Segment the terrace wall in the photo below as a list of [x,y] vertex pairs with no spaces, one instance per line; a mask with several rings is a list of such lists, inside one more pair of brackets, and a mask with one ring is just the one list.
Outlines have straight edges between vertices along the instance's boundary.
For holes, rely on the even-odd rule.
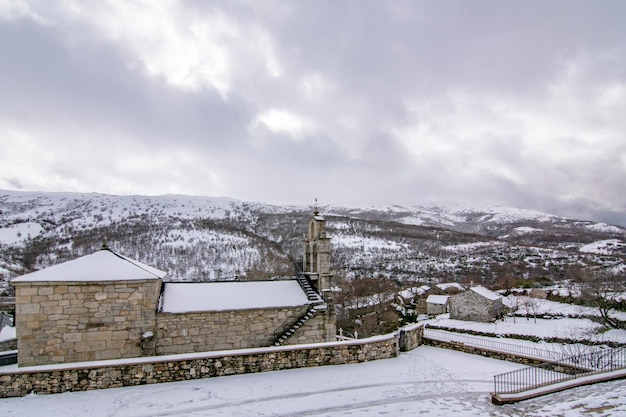
[[30,393],[47,394],[119,387],[197,379],[229,375],[263,372],[297,368],[358,363],[381,359],[388,359],[400,355],[399,341],[401,337],[412,341],[404,347],[417,347],[421,342],[422,326],[410,326],[395,333],[366,339],[349,341],[250,349],[231,351],[211,352],[109,361],[63,364],[26,368],[13,371],[0,371],[0,398],[23,396]]

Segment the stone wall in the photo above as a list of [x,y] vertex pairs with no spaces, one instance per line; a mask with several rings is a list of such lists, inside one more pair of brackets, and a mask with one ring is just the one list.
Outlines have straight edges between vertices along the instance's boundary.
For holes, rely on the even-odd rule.
[[47,364],[111,359],[116,358],[138,357],[145,354],[142,344],[142,335],[155,329],[156,308],[161,286],[161,280],[130,280],[125,281],[73,282],[30,282],[14,283],[16,291],[16,323],[19,354],[18,361],[20,367]]
[[434,315],[445,314],[447,311],[448,307],[448,303],[443,304],[427,303],[426,310],[426,314],[430,315]]
[[[309,305],[302,306],[275,308],[232,310],[189,313],[157,313],[156,352],[158,355],[262,347],[271,345],[274,339],[306,313]],[[287,344],[328,342],[335,340],[334,320],[328,320],[325,310],[320,310],[286,342]]]
[[480,347],[468,346],[461,342],[443,341],[435,340],[424,337],[423,344],[436,347],[455,350],[471,354],[479,355],[501,360],[518,363],[531,366],[539,365],[545,363],[545,361],[540,359],[527,357],[522,356],[518,354],[507,353]]
[[160,357],[127,359],[106,364],[102,362],[91,364],[57,365],[24,369],[12,372],[0,371],[0,398],[23,396],[30,393],[47,394],[108,388],[188,380],[221,376],[327,365],[335,365],[364,362],[395,357],[399,354],[397,333],[353,341],[324,343],[301,346],[296,345],[225,352],[201,353]]
[[402,352],[410,351],[423,344],[424,325],[419,323],[406,326],[400,329],[399,334],[399,350]]
[[15,337],[14,339],[10,339],[0,342],[0,352],[16,350],[17,348],[17,340]]
[[489,322],[502,314],[502,303],[501,299],[492,301],[471,290],[468,290],[451,296],[449,300],[449,311],[451,319],[465,320],[470,321]]
[[578,374],[582,372],[589,372],[588,368],[560,362],[556,360],[542,359],[534,357],[530,357],[520,354],[516,354],[504,352],[484,347],[468,346],[460,342],[446,341],[442,341],[425,338],[423,343],[426,345],[455,350],[471,354],[479,355],[495,359],[517,363],[529,366],[537,366],[541,365],[542,369],[546,369],[565,374]]
[[336,318],[334,314],[334,308],[331,304],[329,308],[326,304],[326,308],[314,310],[316,314],[312,317],[290,337],[285,341],[284,345],[300,344],[335,341],[337,336],[336,323]]

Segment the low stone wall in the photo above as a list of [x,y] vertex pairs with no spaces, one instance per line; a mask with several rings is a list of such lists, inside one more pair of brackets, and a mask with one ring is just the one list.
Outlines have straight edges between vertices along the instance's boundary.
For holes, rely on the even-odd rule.
[[482,347],[468,346],[461,342],[441,341],[425,338],[424,344],[437,347],[455,350],[471,354],[479,355],[495,359],[503,360],[530,366],[535,366],[542,365],[543,368],[566,374],[577,374],[589,370],[582,367],[560,363],[558,361],[528,357],[521,354],[507,353]]
[[0,352],[15,350],[17,349],[17,339],[15,339],[17,338],[11,339],[0,342]]
[[591,346],[600,346],[604,345],[613,348],[626,346],[626,343],[606,340],[599,340],[579,339],[552,337],[542,337],[530,335],[511,333],[498,333],[479,331],[454,327],[440,326],[428,324],[428,329],[441,330],[455,333],[494,338],[503,339],[510,339],[525,340],[535,342],[539,342],[565,344],[581,344]]
[[399,333],[351,341],[287,346],[229,351],[213,352],[95,362],[90,363],[49,365],[21,369],[11,372],[0,371],[0,398],[23,396],[30,393],[47,394],[108,388],[188,380],[220,376],[329,365],[349,364],[396,357],[399,353],[398,341]]
[[399,334],[399,350],[402,352],[410,351],[423,344],[424,324],[413,324],[404,327],[400,329]]
[[543,360],[521,356],[518,354],[507,353],[489,349],[465,345],[466,344],[460,342],[442,341],[425,338],[422,344],[436,347],[455,350],[471,354],[479,355],[501,360],[518,363],[531,366],[539,365],[545,363]]

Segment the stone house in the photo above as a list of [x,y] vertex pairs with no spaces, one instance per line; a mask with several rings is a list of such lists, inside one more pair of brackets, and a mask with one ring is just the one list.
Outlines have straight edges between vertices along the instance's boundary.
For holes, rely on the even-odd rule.
[[463,292],[451,296],[449,300],[449,311],[451,319],[485,322],[489,322],[502,317],[504,313],[504,308],[501,296],[481,286],[474,286]]
[[533,298],[542,299],[547,299],[548,295],[547,291],[543,289],[537,288],[532,288],[529,292],[529,296]]
[[448,312],[449,299],[450,297],[446,295],[438,295],[430,294],[426,299],[426,314],[433,315],[444,314]]
[[[325,301],[323,297],[330,285],[330,243],[324,232],[323,217],[316,214],[311,221],[306,242],[309,257],[315,261],[304,274],[288,280],[263,281],[187,283],[162,282],[167,273],[128,258],[105,248],[92,254],[19,277],[11,281],[16,293],[16,334],[18,342],[18,363],[20,367],[37,365],[245,348],[275,345],[334,341],[336,336],[334,307],[331,300]],[[323,244],[315,244],[318,238]],[[316,253],[322,247],[324,252]]]

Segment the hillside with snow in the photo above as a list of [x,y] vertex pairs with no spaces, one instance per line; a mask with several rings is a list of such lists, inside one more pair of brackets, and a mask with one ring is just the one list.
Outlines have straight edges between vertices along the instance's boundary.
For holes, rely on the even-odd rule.
[[[293,274],[295,262],[301,259],[302,240],[312,208],[300,206],[279,206],[222,198],[173,195],[157,196],[118,196],[83,193],[47,193],[0,191],[0,292],[9,290],[6,282],[16,276],[90,253],[100,248],[105,237],[113,250],[168,272],[169,281],[196,281],[259,278]],[[567,219],[549,214],[506,207],[449,203],[440,205],[368,207],[326,207],[322,209],[333,244],[333,266],[337,276],[388,276],[400,281],[415,281],[429,283],[470,280],[488,285],[498,280],[504,269],[521,279],[542,279],[547,282],[565,278],[574,267],[593,266],[614,271],[624,271],[626,255],[626,231],[620,227],[587,221]]]

